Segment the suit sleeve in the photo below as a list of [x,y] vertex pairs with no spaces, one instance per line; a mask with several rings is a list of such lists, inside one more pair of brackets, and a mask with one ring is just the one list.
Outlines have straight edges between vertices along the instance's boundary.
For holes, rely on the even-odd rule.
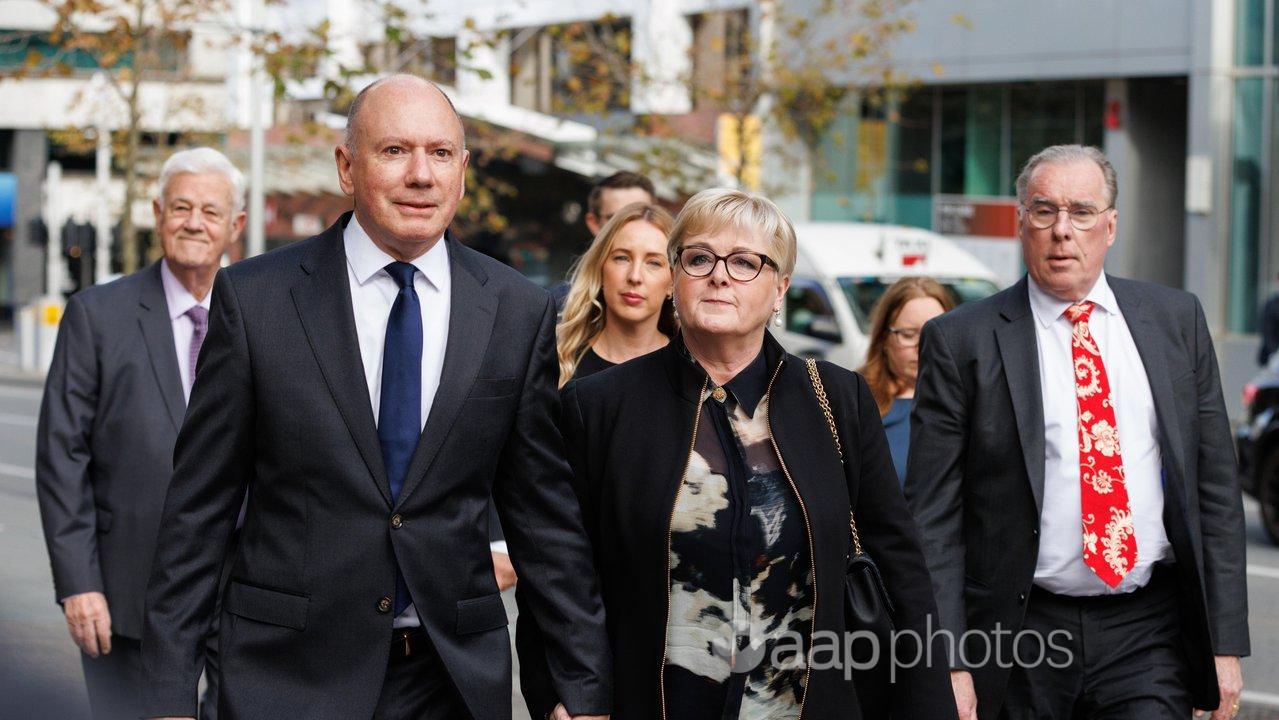
[[512,433],[502,453],[493,496],[509,543],[513,563],[520,578],[520,591],[542,632],[548,665],[558,696],[570,714],[609,714],[611,706],[611,660],[591,544],[585,530],[561,434],[556,422],[559,406],[557,389],[558,365],[555,360],[554,306],[548,295],[529,361]]
[[90,470],[91,438],[99,392],[98,354],[89,315],[78,295],[69,300],[59,328],[51,365],[47,376],[37,429],[36,470],[36,489],[46,543],[51,561],[56,599],[60,602],[70,596],[88,592],[102,592],[104,587],[98,558],[96,513]]
[[227,544],[253,470],[254,405],[249,350],[235,289],[225,269],[215,279],[208,334],[203,344],[189,408],[175,447],[175,472],[166,497],[146,599],[143,644],[143,708],[146,716],[195,716],[197,684],[203,660],[203,642],[213,616],[221,568],[227,553]]
[[1245,557],[1245,526],[1239,481],[1229,424],[1222,393],[1216,356],[1201,305],[1196,297],[1194,318],[1195,378],[1198,399],[1199,447],[1193,450],[1198,453],[1198,490],[1208,616],[1215,655],[1247,656],[1250,652],[1247,618],[1247,600]]
[[[519,654],[520,688],[532,717],[541,718],[550,714],[559,701],[554,681],[548,668],[544,635],[531,613],[522,587],[517,586],[516,595],[520,613],[517,619],[516,648]],[[582,509],[584,522],[594,547],[598,547],[595,508],[585,489],[585,479],[589,476],[585,458],[585,427],[577,397],[577,385],[575,381],[565,386],[560,394],[561,404],[560,426],[577,493]]]
[[[865,380],[855,374],[856,386],[852,399],[856,407],[857,467],[845,469],[848,474],[856,473],[854,514],[863,548],[876,562],[893,605],[894,628],[898,631],[910,631],[919,642],[899,641],[895,647],[904,661],[897,670],[893,690],[893,716],[932,720],[955,720],[956,714],[942,637],[935,633],[937,608],[917,529],[901,492],[876,402]],[[921,658],[937,658],[934,662],[908,662],[918,652]],[[932,650],[926,650],[921,642],[932,642]]]
[[965,566],[962,499],[963,471],[968,431],[962,380],[944,335],[934,321],[925,325],[922,332],[914,409],[911,418],[911,440],[904,489],[905,497],[921,533],[923,549],[935,591],[941,627],[960,638],[966,630],[967,621],[963,594]]

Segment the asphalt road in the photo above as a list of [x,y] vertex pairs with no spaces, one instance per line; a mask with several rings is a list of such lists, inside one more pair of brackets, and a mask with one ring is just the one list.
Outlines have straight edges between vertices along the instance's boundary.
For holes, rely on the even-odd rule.
[[[35,500],[33,463],[39,388],[0,382],[0,720],[77,720],[87,715],[78,653],[68,638],[59,608],[54,603],[51,578]],[[1242,716],[1252,720],[1279,720],[1279,550],[1264,536],[1254,504],[1248,501],[1248,572],[1253,656],[1245,660],[1246,710]],[[513,697],[517,720],[529,718],[517,690]],[[513,614],[513,604],[508,601],[508,613]]]

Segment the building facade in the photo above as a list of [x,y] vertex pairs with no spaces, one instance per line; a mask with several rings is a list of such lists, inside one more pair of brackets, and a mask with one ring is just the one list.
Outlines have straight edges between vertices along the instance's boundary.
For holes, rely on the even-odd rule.
[[[55,19],[51,8],[33,0],[0,0],[0,319],[39,296],[64,292],[96,281],[94,229],[101,203],[107,205],[107,224],[115,228],[123,213],[123,173],[116,167],[103,187],[96,183],[96,153],[59,144],[59,134],[82,130],[116,132],[127,126],[126,105],[105,84],[93,57],[83,52],[68,52],[48,35]],[[171,27],[173,40],[158,51],[164,62],[139,88],[144,175],[155,176],[169,145],[184,135],[215,136],[249,123],[248,86],[251,59],[245,45],[235,42],[240,25],[230,13],[223,17],[207,17],[189,27]],[[53,279],[47,259],[46,195],[55,194],[64,224],[59,229],[62,259]],[[144,241],[153,222],[148,183],[130,211]],[[46,58],[58,58],[65,67],[52,73],[26,67],[29,54]],[[62,167],[61,182],[54,188],[45,184],[49,166],[55,160]],[[113,256],[111,265],[118,270],[121,258]],[[248,4],[240,1],[233,12]]]
[[788,210],[814,220],[862,219],[931,228],[961,238],[1008,280],[1022,273],[1014,232],[1014,181],[1026,158],[1047,144],[1077,142],[1101,146],[1112,159],[1119,174],[1119,240],[1108,256],[1108,272],[1187,289],[1199,296],[1220,350],[1228,404],[1238,409],[1238,390],[1255,370],[1257,311],[1279,269],[1279,205],[1273,202],[1279,187],[1279,3],[1274,0],[1082,0],[1067,7],[1045,0],[1012,3],[922,0],[910,6],[918,26],[894,47],[894,62],[919,84],[892,101],[877,106],[853,100],[832,131],[850,142],[829,142],[811,192],[787,196]]

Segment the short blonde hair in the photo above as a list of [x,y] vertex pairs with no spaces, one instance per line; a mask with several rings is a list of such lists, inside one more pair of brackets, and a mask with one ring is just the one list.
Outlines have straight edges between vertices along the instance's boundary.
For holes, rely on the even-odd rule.
[[688,238],[720,231],[727,227],[751,233],[758,233],[768,241],[770,248],[768,254],[777,264],[780,278],[793,274],[797,252],[796,236],[792,224],[782,211],[770,200],[760,195],[734,189],[716,188],[701,191],[690,198],[678,215],[668,239],[667,252],[673,268],[678,263],[678,251]]

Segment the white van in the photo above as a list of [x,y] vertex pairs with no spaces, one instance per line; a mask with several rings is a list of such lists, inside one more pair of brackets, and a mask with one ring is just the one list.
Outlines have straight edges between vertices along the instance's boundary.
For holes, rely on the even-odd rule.
[[869,342],[869,319],[873,306],[888,287],[900,277],[921,275],[934,278],[950,291],[956,304],[986,297],[998,291],[996,274],[957,244],[933,232],[911,227],[873,223],[795,223],[798,245],[797,263],[784,305],[782,327],[771,330],[785,348],[798,356],[822,358],[853,370],[863,363]]

